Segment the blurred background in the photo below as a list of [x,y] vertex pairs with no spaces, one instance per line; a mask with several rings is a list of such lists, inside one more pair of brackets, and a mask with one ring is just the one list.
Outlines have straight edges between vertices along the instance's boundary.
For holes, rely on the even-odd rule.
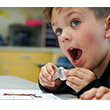
[[2,7],[4,8],[0,8],[0,45],[9,46],[23,46],[40,47],[45,46],[54,47],[58,47],[58,43],[56,37],[53,32],[50,26],[45,24],[42,19],[42,15],[41,13],[43,8],[29,7],[24,7],[26,8],[20,7]]
[[[59,66],[69,66],[70,63],[64,55],[60,49],[58,43],[56,35],[54,34],[52,29],[51,26],[45,23],[42,17],[42,13],[43,7],[1,7],[0,10],[0,75],[7,75],[17,76],[34,82],[38,83],[38,78],[40,70],[42,66],[49,62],[51,62]],[[60,57],[60,61],[59,59]]]

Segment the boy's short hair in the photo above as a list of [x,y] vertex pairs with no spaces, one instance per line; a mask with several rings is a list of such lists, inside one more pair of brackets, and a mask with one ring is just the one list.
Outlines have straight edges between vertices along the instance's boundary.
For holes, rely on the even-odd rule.
[[54,7],[45,7],[42,12],[43,17],[46,22],[49,23],[51,22],[51,17],[52,11]]
[[[96,19],[102,19],[107,17],[110,13],[110,7],[88,7],[89,10],[90,8],[91,12],[92,10],[95,15]],[[47,23],[50,23],[51,21],[51,19],[52,11],[54,7],[45,7],[42,12],[44,18]],[[55,7],[60,9],[64,7]]]

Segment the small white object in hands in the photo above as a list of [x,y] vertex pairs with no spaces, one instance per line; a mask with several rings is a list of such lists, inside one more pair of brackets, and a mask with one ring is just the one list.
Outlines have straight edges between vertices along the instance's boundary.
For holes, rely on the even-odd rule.
[[63,81],[67,79],[66,78],[64,72],[65,69],[63,67],[59,67],[57,71],[53,76],[53,80],[55,80],[59,78]]

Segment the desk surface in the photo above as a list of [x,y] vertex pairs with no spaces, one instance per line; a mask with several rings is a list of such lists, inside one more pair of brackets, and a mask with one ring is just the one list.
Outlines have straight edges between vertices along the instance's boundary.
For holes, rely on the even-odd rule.
[[[28,89],[34,90],[38,90],[39,89],[38,84],[31,81],[29,81],[25,79],[19,77],[13,76],[4,76],[0,75],[0,89],[26,89],[30,90]],[[69,98],[74,98],[75,96],[68,94],[55,94],[56,96],[64,100],[68,99]]]
[[13,76],[2,76],[1,74],[0,79],[0,89],[39,89],[38,86],[38,84],[27,80],[19,77]]

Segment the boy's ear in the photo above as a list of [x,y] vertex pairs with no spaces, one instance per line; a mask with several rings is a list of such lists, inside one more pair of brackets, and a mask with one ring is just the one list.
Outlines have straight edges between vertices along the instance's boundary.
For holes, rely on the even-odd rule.
[[110,14],[106,19],[106,26],[105,27],[106,31],[105,29],[106,33],[105,37],[108,39],[110,38]]

